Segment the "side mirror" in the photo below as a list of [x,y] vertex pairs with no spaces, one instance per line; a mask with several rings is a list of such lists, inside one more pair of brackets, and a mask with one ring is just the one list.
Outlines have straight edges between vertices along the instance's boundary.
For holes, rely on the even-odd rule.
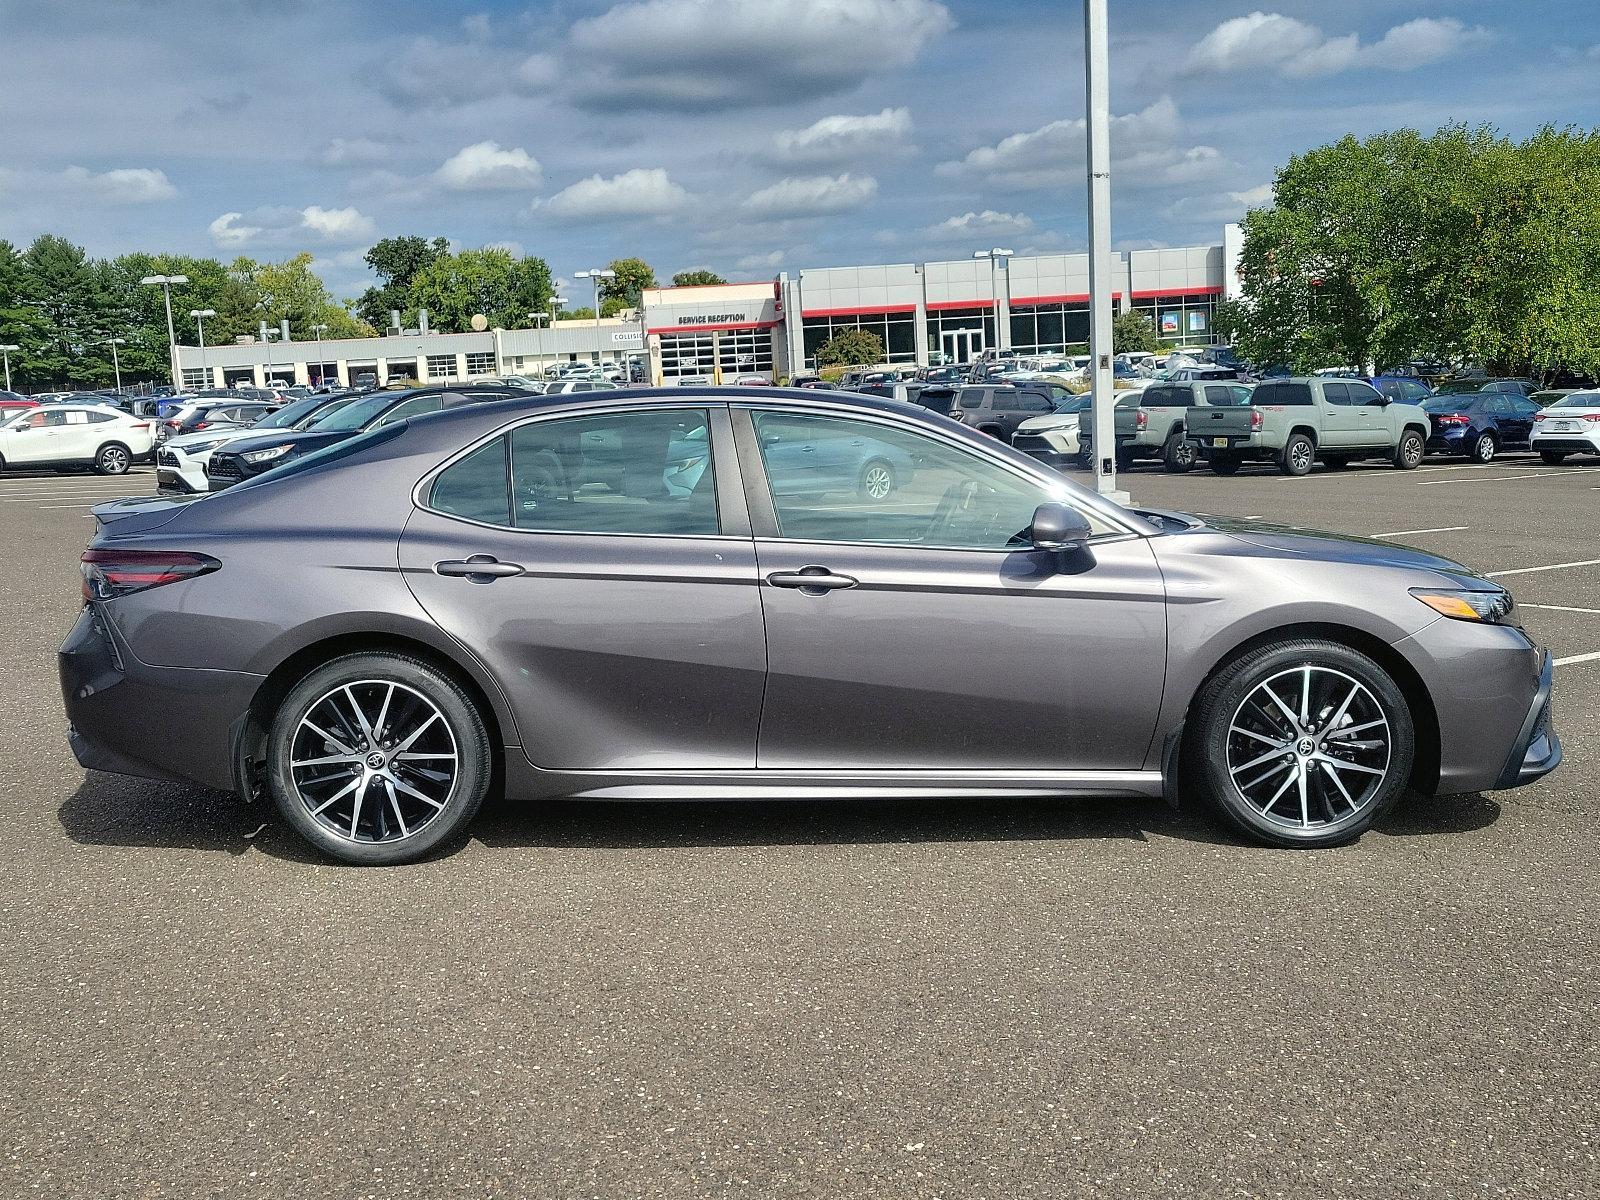
[[1068,505],[1057,503],[1047,503],[1036,507],[1029,533],[1033,549],[1056,552],[1074,551],[1084,548],[1092,533],[1091,527],[1083,515]]

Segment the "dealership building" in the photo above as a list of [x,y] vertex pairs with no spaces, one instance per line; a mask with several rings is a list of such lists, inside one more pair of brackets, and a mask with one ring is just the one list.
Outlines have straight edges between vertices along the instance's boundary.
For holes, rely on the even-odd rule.
[[[564,321],[542,329],[495,329],[455,334],[395,330],[383,337],[309,342],[255,341],[204,348],[180,346],[177,352],[184,385],[190,388],[293,378],[298,383],[465,379],[541,372],[560,363],[612,363],[645,357],[653,383],[723,382],[742,375],[777,379],[815,369],[817,349],[841,331],[864,328],[880,337],[891,363],[965,362],[992,348],[1028,355],[1086,353],[1089,327],[1088,255],[987,256],[909,264],[804,269],[766,282],[649,289],[638,312],[599,321]],[[1145,312],[1162,340],[1183,346],[1213,343],[1216,303],[1237,293],[1238,226],[1228,225],[1218,245],[1132,250],[1114,256],[1113,297],[1119,310]]]

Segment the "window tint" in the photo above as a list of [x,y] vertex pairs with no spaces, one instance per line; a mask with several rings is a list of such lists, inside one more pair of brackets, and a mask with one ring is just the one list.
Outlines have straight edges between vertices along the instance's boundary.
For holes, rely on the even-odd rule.
[[1146,389],[1142,403],[1142,407],[1194,407],[1192,389],[1184,385],[1183,387],[1163,387]]
[[1383,398],[1381,393],[1371,386],[1363,382],[1347,383],[1346,386],[1350,400],[1353,405],[1372,405],[1379,404]]
[[1344,383],[1324,383],[1322,389],[1324,398],[1327,403],[1338,406],[1349,406],[1355,398],[1351,396],[1350,391]]
[[1310,384],[1284,382],[1282,383],[1264,383],[1256,387],[1254,394],[1254,405],[1259,406],[1311,406],[1313,402]]
[[[877,423],[819,415],[770,411],[755,414],[754,422],[781,537],[793,539],[999,550],[1025,546],[1036,506],[1065,497],[972,453],[911,430]],[[1086,513],[1097,533],[1109,528],[1094,515]]]
[[984,388],[965,388],[960,393],[959,402],[961,409],[974,409],[982,407],[984,394]]
[[1044,413],[1053,411],[1054,406],[1046,397],[1036,393],[1024,392],[1018,396],[1018,407],[1024,411]]
[[1221,384],[1207,384],[1204,390],[1204,397],[1207,404],[1214,407],[1229,407],[1247,404],[1249,399],[1249,392],[1246,388]]
[[385,414],[374,423],[374,427],[386,426],[410,417],[438,411],[444,407],[444,398],[441,393],[415,397],[400,404]]
[[991,405],[994,410],[1001,411],[1017,411],[1023,407],[1020,395],[1011,389],[996,389]]
[[510,434],[513,522],[518,528],[565,532],[708,536],[719,532],[707,413],[703,409],[623,412],[543,421],[521,427]]
[[429,497],[430,506],[443,513],[497,525],[511,525],[510,480],[506,437],[500,437],[476,450],[441,473],[434,482]]
[[115,420],[117,418],[113,414],[104,412],[90,412],[86,414],[88,423],[101,423]]

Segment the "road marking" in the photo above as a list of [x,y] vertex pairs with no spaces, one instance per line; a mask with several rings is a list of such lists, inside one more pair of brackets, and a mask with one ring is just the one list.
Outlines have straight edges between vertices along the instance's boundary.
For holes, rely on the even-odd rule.
[[1464,531],[1470,527],[1442,527],[1422,529],[1414,529],[1387,533],[1373,534],[1373,538],[1387,538],[1443,532]]
[[1420,482],[1416,486],[1432,486],[1446,484],[1455,484],[1534,478],[1561,475],[1570,475],[1571,471],[1552,471],[1548,472],[1525,472],[1521,475],[1509,475],[1486,477],[1479,479],[1456,479]]
[[1505,570],[1485,573],[1490,578],[1498,577],[1588,566],[1600,565],[1600,559],[1583,560],[1532,567]]
[[1577,655],[1553,660],[1555,666],[1569,665],[1593,661],[1600,661],[1600,651]]
[[81,509],[88,509],[96,506],[96,502],[82,502],[74,504],[43,504],[36,506],[40,509],[62,509],[66,508]]
[[1519,602],[1517,607],[1587,614],[1600,614],[1600,609],[1554,605]]

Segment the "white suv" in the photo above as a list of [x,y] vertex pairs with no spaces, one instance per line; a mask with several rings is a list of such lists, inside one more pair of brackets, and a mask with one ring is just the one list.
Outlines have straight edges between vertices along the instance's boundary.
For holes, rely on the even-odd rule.
[[153,445],[152,422],[109,407],[94,405],[50,404],[24,411],[0,426],[0,470],[15,468],[25,469],[76,468],[90,467],[105,475],[124,475],[134,462],[149,459]]

